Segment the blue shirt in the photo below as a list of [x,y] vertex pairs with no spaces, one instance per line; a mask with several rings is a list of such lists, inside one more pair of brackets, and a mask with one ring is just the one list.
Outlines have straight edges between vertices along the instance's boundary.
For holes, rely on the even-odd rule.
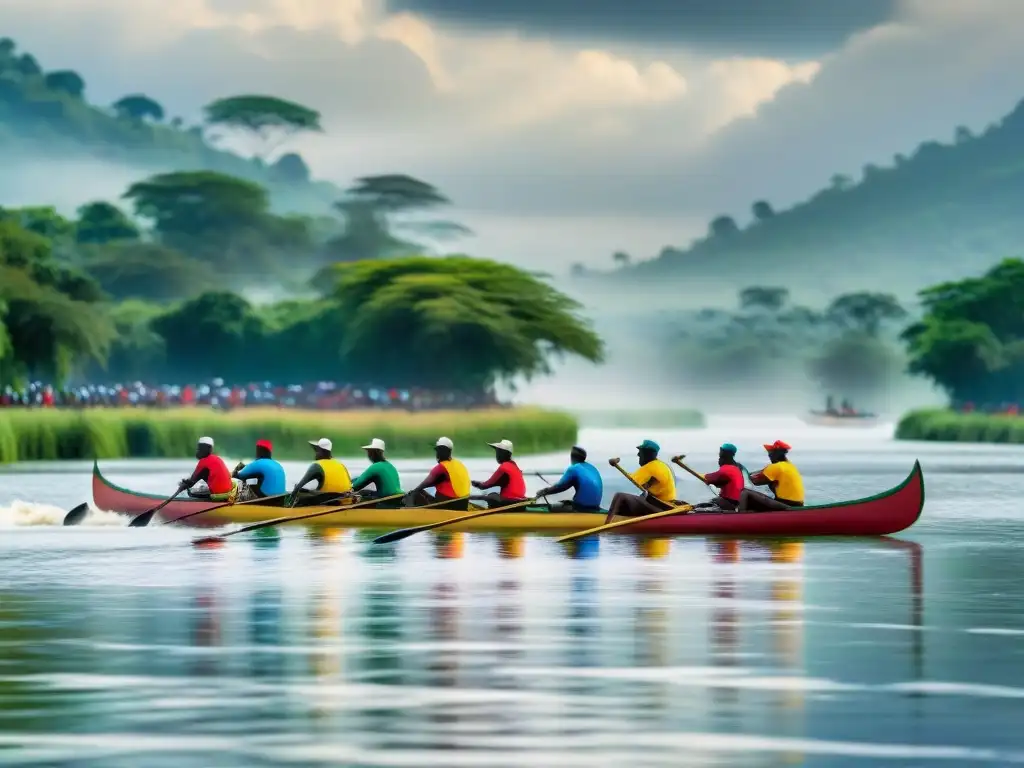
[[247,465],[238,473],[238,477],[243,480],[254,478],[262,478],[261,489],[263,493],[268,496],[279,495],[287,492],[285,474],[282,465],[275,460],[266,458],[260,458]]
[[570,465],[559,482],[559,485],[567,483],[576,490],[573,500],[575,504],[584,507],[600,507],[603,495],[603,480],[597,468],[586,462],[581,462]]

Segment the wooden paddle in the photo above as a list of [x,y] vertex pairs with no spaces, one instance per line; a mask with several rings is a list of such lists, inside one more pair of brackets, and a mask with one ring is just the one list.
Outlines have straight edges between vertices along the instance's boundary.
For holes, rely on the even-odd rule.
[[576,533],[570,534],[557,538],[555,542],[565,542],[588,536],[597,534],[620,527],[627,526],[649,520],[685,513],[693,509],[692,505],[686,504],[667,510],[643,516],[630,518],[609,523]]
[[172,501],[184,490],[183,486],[179,485],[177,491],[170,497],[158,505],[142,513],[131,520],[128,527],[146,527],[155,513],[167,505]]
[[85,519],[89,512],[89,508],[88,503],[82,503],[68,512],[63,521],[63,526],[75,526],[80,524]]
[[401,540],[418,533],[435,529],[489,515],[506,512],[506,511],[527,505],[536,501],[535,497],[504,506],[485,510],[445,520],[440,522],[402,529],[385,534],[374,539],[372,544],[383,544]]
[[705,477],[682,462],[686,455],[678,455],[671,458],[671,461],[685,471],[703,483],[710,488],[715,488],[717,493],[717,488],[707,483]]
[[165,521],[163,525],[179,522],[204,513],[209,512],[229,506],[260,505],[265,504],[266,502],[284,498],[288,496],[288,493],[265,497],[261,497],[240,502],[226,502],[173,519]]
[[646,495],[650,492],[637,482],[626,470],[621,467],[619,458],[609,459],[609,464],[615,468],[626,477],[629,481]]
[[283,517],[257,523],[227,533],[221,536],[210,536],[194,540],[193,544],[198,545],[221,542],[228,537],[250,531],[330,514],[373,505],[403,497],[404,493],[384,497],[371,499],[361,502],[297,516]]

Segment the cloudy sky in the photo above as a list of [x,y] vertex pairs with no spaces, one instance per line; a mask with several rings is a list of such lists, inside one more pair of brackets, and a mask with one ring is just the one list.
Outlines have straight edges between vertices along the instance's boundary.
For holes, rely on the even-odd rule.
[[751,201],[764,197],[780,207],[813,193],[837,171],[857,175],[864,162],[884,162],[927,138],[949,139],[958,123],[979,129],[1008,112],[1024,93],[1018,74],[1024,59],[1018,33],[1024,23],[1023,0],[173,0],[0,0],[0,27],[51,69],[73,67],[85,76],[91,100],[107,103],[129,92],[148,92],[174,114],[194,119],[207,100],[240,92],[266,92],[305,102],[323,112],[327,133],[297,143],[318,176],[346,185],[356,175],[405,171],[437,184],[458,203],[458,217],[479,232],[466,246],[472,253],[554,268],[576,261],[602,265],[617,248],[643,257],[701,234],[711,216],[725,211],[746,219]]

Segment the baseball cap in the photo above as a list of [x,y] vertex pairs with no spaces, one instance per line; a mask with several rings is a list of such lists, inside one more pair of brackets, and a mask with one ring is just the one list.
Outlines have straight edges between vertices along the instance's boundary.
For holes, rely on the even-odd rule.
[[646,439],[636,448],[650,450],[656,453],[660,452],[660,448],[659,444],[649,439]]
[[453,444],[452,440],[447,437],[442,436],[435,442],[435,447],[445,447],[449,449],[453,449]]
[[256,448],[263,448],[268,451],[272,451],[272,445],[271,440],[261,439],[256,442]]
[[214,447],[214,441],[212,437],[207,436],[203,436],[198,439],[197,443],[200,445],[206,445],[210,447]]
[[513,443],[509,440],[503,439],[496,443],[488,443],[488,445],[496,449],[502,450],[506,451],[510,453],[513,451]]
[[770,452],[775,451],[787,451],[791,450],[791,446],[783,441],[777,439],[774,443],[762,445],[766,451]]
[[373,438],[368,445],[361,446],[365,450],[376,450],[385,451],[385,442],[381,439],[377,438]]
[[723,443],[720,447],[720,451],[726,453],[733,454],[737,453],[737,448],[734,444],[730,443]]
[[322,438],[317,441],[309,441],[310,445],[321,449],[327,451],[332,451],[333,447],[332,441],[327,438]]

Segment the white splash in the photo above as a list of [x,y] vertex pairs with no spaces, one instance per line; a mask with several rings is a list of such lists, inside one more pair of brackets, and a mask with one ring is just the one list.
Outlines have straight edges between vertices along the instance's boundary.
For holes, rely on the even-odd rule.
[[[9,528],[33,526],[61,526],[69,510],[52,505],[16,500],[9,505],[0,507],[0,528]],[[89,513],[80,525],[85,526],[126,526],[127,518],[120,514],[98,510],[90,505]]]

